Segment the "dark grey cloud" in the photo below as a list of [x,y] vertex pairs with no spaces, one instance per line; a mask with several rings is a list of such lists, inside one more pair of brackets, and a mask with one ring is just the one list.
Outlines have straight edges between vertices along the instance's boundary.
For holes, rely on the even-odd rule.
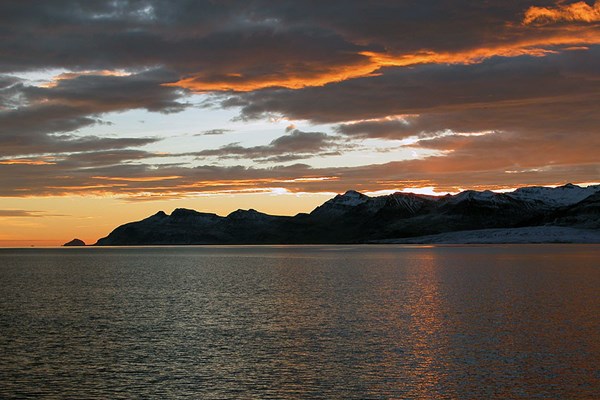
[[103,167],[128,163],[145,160],[151,158],[157,158],[166,157],[166,155],[149,152],[141,150],[131,149],[113,149],[115,150],[93,151],[88,151],[75,153],[64,156],[61,160],[64,166],[69,166],[74,169],[80,168]]
[[326,134],[322,132],[306,132],[296,129],[289,133],[273,140],[267,145],[248,147],[241,146],[236,143],[229,144],[216,149],[210,149],[188,154],[200,157],[215,157],[223,159],[250,159],[261,162],[281,162],[290,161],[308,158],[318,155],[323,156],[327,155],[340,154],[340,150],[349,147],[338,137]]
[[202,136],[209,135],[207,136],[216,135],[222,135],[229,132],[231,132],[234,130],[221,128],[219,129],[213,129],[207,130],[193,136]]
[[330,123],[378,118],[391,115],[414,114],[455,110],[462,108],[484,106],[492,107],[507,102],[520,102],[524,107],[529,103],[553,98],[558,101],[572,96],[581,97],[598,93],[600,83],[598,76],[600,69],[600,46],[596,46],[585,58],[589,64],[583,69],[570,54],[537,58],[525,57],[511,58],[497,57],[478,64],[464,65],[425,65],[415,68],[385,68],[380,76],[356,79],[302,90],[270,89],[247,93],[242,93],[227,97],[221,104],[225,107],[241,107],[241,116],[249,119],[261,118],[266,114],[278,113],[294,119],[304,119],[319,123]]
[[[57,154],[108,149],[118,149],[142,146],[157,142],[159,138],[112,138],[92,136],[79,136],[68,134],[56,135],[37,131],[21,132],[15,130],[0,131],[0,157],[14,157],[26,155]],[[60,119],[55,126],[61,126],[53,131],[76,129],[96,121],[89,121],[85,118],[76,118],[69,120]],[[47,121],[46,128],[51,129],[53,121]],[[0,115],[0,124],[3,119]]]
[[[506,30],[506,21],[518,21],[529,2],[517,1],[487,2],[453,1],[403,1],[379,0],[366,2],[359,1],[334,0],[325,2],[314,1],[302,2],[287,1],[272,3],[264,12],[284,18],[287,23],[304,24],[309,21],[320,26],[325,26],[355,41],[367,43],[377,43],[390,50],[418,51],[425,48],[441,50],[457,49],[475,46]],[[552,4],[552,1],[541,0],[535,4]]]
[[66,106],[60,106],[42,105],[44,106],[0,112],[0,157],[13,157],[23,155],[46,154],[76,152],[106,149],[114,149],[141,146],[156,142],[158,138],[106,138],[94,136],[80,136],[64,133],[97,123],[98,120],[83,115],[80,109]]
[[187,93],[183,90],[162,85],[176,80],[176,76],[166,70],[152,70],[123,76],[85,75],[77,75],[58,80],[53,87],[23,86],[22,91],[24,95],[30,103],[50,102],[79,108],[88,112],[97,114],[107,112],[134,109],[145,109],[149,111],[167,113],[183,111],[189,105],[179,100]]
[[16,107],[22,103],[22,94],[19,88],[22,81],[21,79],[13,76],[7,75],[0,75],[0,112],[4,111],[4,110]]
[[515,140],[536,137],[540,140],[548,140],[561,136],[572,139],[578,137],[583,139],[594,136],[600,123],[597,104],[600,100],[600,96],[591,93],[586,96],[557,99],[550,98],[532,102],[528,104],[507,102],[490,107],[489,105],[475,105],[450,111],[434,111],[417,115],[377,119],[341,124],[334,128],[338,132],[351,137],[363,137],[389,139],[404,139],[410,137],[418,137],[432,141],[421,140],[421,144],[436,142],[433,138],[447,132],[463,133],[500,132],[515,134]]
[[419,116],[403,116],[401,117],[394,117],[379,119],[366,120],[353,123],[340,124],[334,128],[337,132],[350,136],[367,138],[402,139],[417,135],[423,131],[414,126],[414,122],[419,120]]
[[89,69],[120,69],[136,70],[158,66],[174,71],[183,77],[193,73],[194,78],[204,83],[225,82],[236,84],[258,80],[268,81],[321,73],[350,64],[362,63],[367,59],[356,52],[368,48],[345,40],[335,32],[313,24],[296,27],[283,24],[276,15],[268,12],[269,5],[247,2],[139,1],[96,2],[97,6],[90,6],[86,1],[59,2],[51,6],[43,5],[37,8],[25,1],[21,4],[0,5],[0,14],[17,16],[14,20],[8,21],[0,46],[0,71],[16,71],[46,68]]
[[51,68],[133,70],[161,67],[178,75],[184,86],[201,91],[222,90],[250,90],[271,85],[300,88],[304,85],[319,85],[373,73],[380,66],[363,52],[376,52],[393,56],[429,52],[447,53],[485,48],[500,48],[505,45],[530,41],[534,47],[536,41],[558,33],[547,27],[543,30],[525,26],[520,22],[530,5],[552,5],[551,1],[543,0],[534,2],[506,1],[501,3],[458,1],[451,2],[391,1],[364,2],[359,0],[318,2],[278,1],[200,1],[128,0],[88,2],[59,0],[51,3],[32,1],[9,1],[0,3],[0,15],[4,15],[3,30],[0,34],[0,71],[19,71]]
[[[49,2],[31,0],[9,1],[0,3],[1,22],[4,27],[0,49],[3,70],[19,70],[43,67],[94,68],[132,68],[156,64],[183,67],[193,64],[211,67],[207,62],[198,61],[207,56],[224,55],[234,58],[218,62],[214,56],[212,62],[231,64],[237,59],[255,55],[257,50],[269,58],[282,51],[280,61],[291,55],[297,61],[294,50],[311,58],[301,40],[321,31],[309,48],[324,48],[328,38],[338,37],[337,42],[328,44],[330,52],[320,51],[316,55],[331,60],[357,45],[393,51],[448,50],[463,49],[516,38],[523,33],[519,23],[528,7],[552,5],[554,1],[542,0],[533,2],[515,1],[491,2],[452,1],[383,1],[336,0],[327,2],[286,0],[282,1],[175,1],[157,0],[77,1],[61,0]],[[270,33],[253,37],[253,29],[267,29]],[[264,46],[253,47],[264,40]],[[248,52],[244,51],[244,44],[248,44]]]
[[17,77],[9,75],[0,75],[0,90],[3,90],[12,86],[21,81],[21,79]]

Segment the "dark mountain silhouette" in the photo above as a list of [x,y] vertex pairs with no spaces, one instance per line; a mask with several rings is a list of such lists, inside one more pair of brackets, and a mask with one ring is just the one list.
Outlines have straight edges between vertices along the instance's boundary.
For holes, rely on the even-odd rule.
[[122,225],[117,228],[106,237],[99,240],[95,245],[173,245],[196,244],[308,244],[331,243],[361,243],[471,230],[541,226],[553,226],[592,229],[600,229],[600,185],[584,187],[568,184],[557,188],[537,187],[522,188],[510,193],[481,192],[469,190],[458,194],[435,197],[410,193],[396,193],[384,196],[370,197],[352,190],[329,200],[308,214],[302,213],[295,216],[273,216],[253,210],[238,210],[225,217],[186,209],[176,209],[169,215],[161,211],[143,220]]

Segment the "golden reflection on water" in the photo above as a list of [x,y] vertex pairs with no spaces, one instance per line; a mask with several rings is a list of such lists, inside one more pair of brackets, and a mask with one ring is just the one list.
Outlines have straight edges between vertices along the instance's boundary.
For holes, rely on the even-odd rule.
[[[372,395],[386,393],[390,396],[401,393],[407,398],[438,398],[442,387],[447,395],[453,397],[444,369],[439,367],[439,360],[446,356],[442,352],[450,346],[443,332],[445,308],[439,286],[437,253],[419,254],[418,260],[410,260],[408,265],[394,254],[379,254],[376,261],[366,256],[351,254],[344,259],[344,269],[335,268],[336,275],[331,274],[332,266],[321,260],[307,259],[299,269],[290,268],[289,261],[281,260],[274,270],[280,277],[272,282],[280,285],[273,291],[269,306],[271,314],[278,317],[269,320],[267,330],[288,333],[282,337],[290,340],[277,344],[281,351],[278,366],[283,373],[296,376],[288,384],[288,391],[310,397],[312,384],[323,373],[350,391],[359,390]],[[339,360],[339,354],[350,354],[345,359]],[[323,356],[332,358],[324,363]],[[348,377],[353,377],[354,381],[348,381]]]
[[[282,261],[277,269],[285,279],[272,305],[280,314],[294,317],[285,321],[292,342],[281,355],[285,368],[301,377],[292,388],[294,393],[310,396],[310,384],[319,373],[326,374],[349,389],[373,395],[386,395],[391,398],[440,399],[469,398],[471,393],[497,398],[527,398],[532,394],[505,383],[512,380],[546,385],[551,388],[557,385],[555,377],[562,372],[555,360],[562,349],[569,349],[589,359],[589,354],[600,354],[598,340],[585,350],[568,341],[574,332],[565,326],[566,321],[574,322],[591,334],[600,332],[597,318],[582,319],[582,307],[594,304],[598,312],[598,302],[589,297],[589,290],[567,294],[568,301],[558,294],[572,292],[574,285],[581,285],[581,275],[566,274],[561,263],[547,267],[547,255],[535,253],[526,263],[514,264],[513,255],[479,253],[464,255],[465,249],[419,248],[417,258],[387,252],[376,256],[351,253],[343,261],[343,268],[333,267],[325,261],[304,260],[301,269],[290,271],[288,262]],[[571,364],[588,375],[591,367],[587,362],[576,361],[576,355]],[[355,354],[343,362],[339,361],[339,354]],[[319,366],[329,356],[326,370]],[[293,354],[294,349],[303,349],[302,354]],[[346,381],[347,376],[354,376],[355,382]],[[546,334],[559,327],[555,334]],[[556,275],[565,278],[557,281]]]
[[[403,371],[409,383],[406,394],[406,398],[432,398],[439,397],[443,371],[435,367],[440,358],[446,357],[440,352],[447,348],[446,339],[442,334],[444,309],[443,299],[440,294],[437,256],[436,252],[425,252],[420,255],[418,268],[411,270],[409,290],[405,302],[399,303],[403,308],[397,311],[408,316],[397,321],[396,323],[406,325],[407,334],[402,336],[408,340],[406,353],[411,355],[413,365]],[[389,365],[390,369],[395,366]]]

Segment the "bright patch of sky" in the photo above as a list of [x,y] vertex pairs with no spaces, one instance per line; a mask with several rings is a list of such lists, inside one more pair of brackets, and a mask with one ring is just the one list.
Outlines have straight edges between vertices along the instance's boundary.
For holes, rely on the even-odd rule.
[[357,142],[357,148],[344,152],[339,155],[333,155],[325,157],[317,157],[301,161],[318,168],[337,167],[350,167],[374,164],[382,164],[395,161],[422,158],[438,154],[436,151],[418,148],[412,148],[403,146],[402,141],[398,141],[374,139],[364,139]]
[[31,84],[38,85],[38,86],[52,81],[54,77],[58,76],[63,73],[70,72],[69,70],[63,69],[45,69],[47,70],[42,70],[26,71],[20,72],[14,75],[21,79],[28,81]]
[[[165,114],[140,110],[134,110],[118,113],[109,113],[100,117],[104,123],[80,129],[76,134],[81,136],[90,135],[109,137],[156,137],[162,140],[144,147],[145,150],[160,153],[180,154],[218,148],[233,143],[246,147],[261,146],[267,145],[273,140],[287,134],[285,129],[291,126],[302,131],[318,131],[333,135],[333,125],[313,125],[303,121],[292,121],[285,119],[268,119],[245,121],[236,118],[240,110],[200,107],[209,97],[202,95],[195,95],[188,98],[189,103],[197,104],[179,113]],[[437,153],[430,150],[406,147],[408,141],[400,141],[373,139],[352,140],[353,148],[344,150],[336,155],[319,156],[277,164],[292,164],[298,162],[305,162],[316,168],[354,166],[395,161],[402,159],[423,158]],[[148,159],[147,162],[159,164],[177,162],[193,165],[210,164],[256,166],[255,161],[247,159],[218,159],[214,157],[199,159],[189,156],[184,157]],[[216,130],[223,130],[223,134],[204,134]],[[261,164],[267,166],[272,163]]]
[[[276,118],[246,121],[238,119],[239,109],[224,109],[214,106],[206,107],[215,98],[205,95],[200,94],[188,96],[185,100],[193,105],[179,113],[165,114],[139,109],[104,114],[99,116],[100,123],[79,129],[71,134],[79,136],[120,137],[150,137],[162,139],[158,142],[142,147],[150,152],[177,154],[195,152],[222,147],[234,143],[242,147],[265,146],[275,139],[287,134],[286,128],[290,127],[307,132],[323,132],[329,135],[335,135],[332,125],[312,125],[305,121],[293,121],[283,118]],[[256,164],[256,160],[246,159],[219,159],[215,157],[206,157],[201,159],[190,156],[147,159],[145,162],[156,164],[181,163],[193,166],[207,164],[268,167],[277,164],[289,165],[299,162],[306,163],[316,168],[339,167],[349,167],[390,162],[399,160],[423,158],[437,153],[431,150],[407,147],[411,143],[404,141],[369,139],[353,139],[347,143],[352,144],[338,153],[285,162],[269,162]],[[41,86],[52,82],[54,78],[69,71],[62,69],[48,69],[48,70],[19,73],[19,77],[32,85]],[[204,134],[208,132],[222,130],[222,134]]]

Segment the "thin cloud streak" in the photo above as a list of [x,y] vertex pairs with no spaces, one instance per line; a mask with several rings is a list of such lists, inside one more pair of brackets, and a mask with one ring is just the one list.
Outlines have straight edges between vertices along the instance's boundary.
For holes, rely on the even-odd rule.
[[34,217],[32,218],[51,217],[63,217],[67,215],[54,214],[50,214],[44,211],[27,210],[13,209],[0,209],[0,218],[29,218]]

